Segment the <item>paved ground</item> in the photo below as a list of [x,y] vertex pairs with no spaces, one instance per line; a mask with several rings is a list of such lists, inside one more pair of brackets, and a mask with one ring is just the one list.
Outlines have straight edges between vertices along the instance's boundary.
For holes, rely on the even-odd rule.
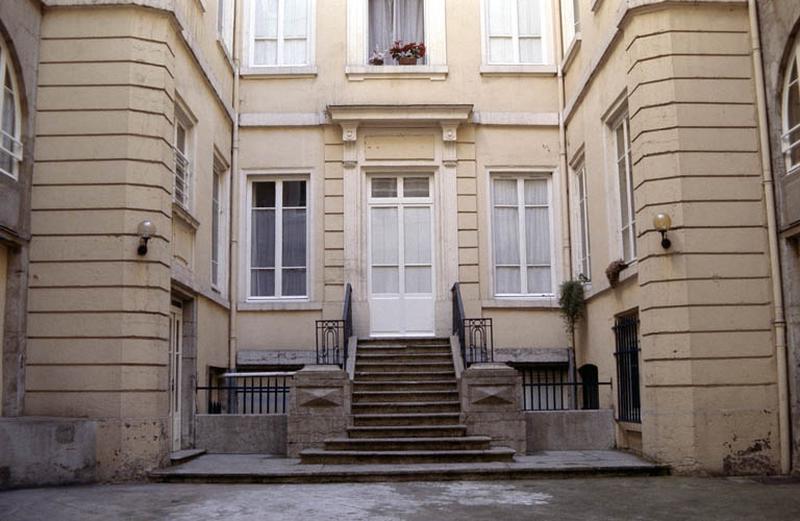
[[65,521],[154,520],[191,521],[220,520],[229,521],[260,520],[271,521],[360,520],[379,521],[402,520],[422,521],[525,520],[529,519],[566,521],[621,520],[665,521],[764,520],[775,521],[800,519],[800,482],[761,482],[742,478],[720,479],[654,477],[650,478],[606,478],[526,481],[450,482],[296,485],[219,485],[161,484],[116,485],[31,489],[0,493],[0,521]]

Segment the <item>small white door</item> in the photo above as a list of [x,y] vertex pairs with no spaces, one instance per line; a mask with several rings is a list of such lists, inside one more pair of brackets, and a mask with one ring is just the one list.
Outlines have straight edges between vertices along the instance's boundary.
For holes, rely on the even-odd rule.
[[182,324],[182,309],[176,306],[172,306],[170,316],[170,332],[169,363],[170,375],[169,379],[170,399],[171,437],[171,442],[172,450],[176,451],[181,449],[181,400],[182,352],[182,337],[183,333]]
[[434,332],[434,298],[432,186],[430,176],[410,175],[394,177],[378,176],[369,178],[369,248],[370,331],[372,336],[432,336]]

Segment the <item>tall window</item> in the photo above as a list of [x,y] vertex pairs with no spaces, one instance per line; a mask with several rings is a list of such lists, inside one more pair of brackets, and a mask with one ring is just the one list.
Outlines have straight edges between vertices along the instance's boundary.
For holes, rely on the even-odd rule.
[[495,293],[499,296],[526,295],[549,295],[553,293],[552,283],[550,184],[549,177],[527,175],[515,177],[498,176],[493,179],[493,238]]
[[250,206],[250,297],[257,298],[302,297],[307,296],[307,182],[303,180],[286,179],[282,180],[256,181],[251,183],[249,196]]
[[213,168],[212,191],[212,223],[211,266],[211,277],[212,287],[219,289],[224,286],[225,266],[225,255],[224,246],[226,242],[227,219],[225,191],[225,180],[226,166],[215,158]]
[[190,160],[191,154],[191,126],[190,119],[180,108],[176,107],[175,114],[175,133],[174,137],[175,167],[173,196],[173,200],[186,210],[190,210],[192,187],[192,165]]
[[578,276],[583,275],[587,280],[591,278],[590,253],[589,231],[588,208],[588,199],[586,185],[586,170],[585,163],[581,163],[579,167],[576,169],[574,181],[574,193],[575,201],[574,208],[576,213],[575,218],[576,228],[575,232],[576,236],[577,256],[577,267],[579,271]]
[[229,53],[232,53],[233,44],[234,14],[235,4],[235,0],[218,0],[217,21],[217,29],[220,40],[224,43]]
[[634,312],[616,317],[614,329],[616,344],[615,353],[617,372],[618,421],[641,423],[639,356],[640,349],[638,336],[639,322],[638,312]]
[[800,65],[800,38],[794,48],[789,66],[789,72],[784,90],[782,148],[786,161],[786,167],[788,175],[800,171],[800,82],[798,78],[798,69]]
[[561,11],[562,34],[563,44],[565,51],[572,41],[576,34],[580,33],[580,6],[579,4],[580,0],[562,0],[561,5]]
[[548,18],[548,0],[485,0],[486,10],[487,59],[489,64],[541,64],[546,62],[548,55],[544,35]]
[[[400,40],[406,43],[415,42],[424,42],[425,37],[424,28],[424,0],[369,0],[369,52],[385,52],[392,46],[393,42]],[[385,63],[393,63],[392,57],[387,53],[385,57]]]
[[0,101],[0,172],[17,180],[19,165],[22,159],[22,144],[20,140],[21,130],[21,121],[18,94],[9,51],[0,40],[0,83],[3,87],[2,97]]
[[636,259],[636,234],[635,211],[630,139],[630,126],[629,117],[626,112],[613,127],[615,146],[615,156],[619,195],[620,213],[620,231],[622,246],[623,260],[630,261]]
[[294,66],[310,64],[311,0],[253,0],[252,32],[251,64],[255,66]]

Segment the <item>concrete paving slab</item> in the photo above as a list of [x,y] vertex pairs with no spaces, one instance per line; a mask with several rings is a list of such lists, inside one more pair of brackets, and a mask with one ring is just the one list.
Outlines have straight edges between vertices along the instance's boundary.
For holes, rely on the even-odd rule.
[[431,521],[526,520],[591,521],[631,520],[654,521],[764,521],[796,521],[800,512],[800,482],[778,480],[666,477],[640,477],[519,481],[378,483],[360,484],[248,485],[190,484],[138,484],[83,486],[19,490],[0,493],[0,518],[4,521],[102,521],[123,520],[150,521],[251,521],[328,521],[332,519],[343,521]]

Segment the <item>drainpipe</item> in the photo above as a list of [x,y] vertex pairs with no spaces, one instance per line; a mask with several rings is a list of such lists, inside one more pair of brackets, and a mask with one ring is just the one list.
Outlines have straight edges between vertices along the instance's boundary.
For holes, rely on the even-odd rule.
[[773,300],[775,351],[777,363],[777,376],[779,419],[781,472],[787,475],[791,470],[790,412],[789,408],[785,322],[779,256],[779,243],[775,212],[773,172],[771,166],[771,161],[764,82],[756,0],[748,0],[752,55],[755,79],[764,196],[766,205],[769,250]]
[[233,54],[234,81],[233,86],[232,103],[235,119],[233,123],[230,191],[229,195],[230,221],[229,231],[230,235],[229,254],[229,281],[228,285],[230,312],[229,317],[228,367],[231,371],[236,371],[237,333],[237,320],[239,248],[239,199],[240,186],[239,163],[239,98],[241,51],[241,33],[242,6],[240,1],[234,0],[234,33],[232,54]]

